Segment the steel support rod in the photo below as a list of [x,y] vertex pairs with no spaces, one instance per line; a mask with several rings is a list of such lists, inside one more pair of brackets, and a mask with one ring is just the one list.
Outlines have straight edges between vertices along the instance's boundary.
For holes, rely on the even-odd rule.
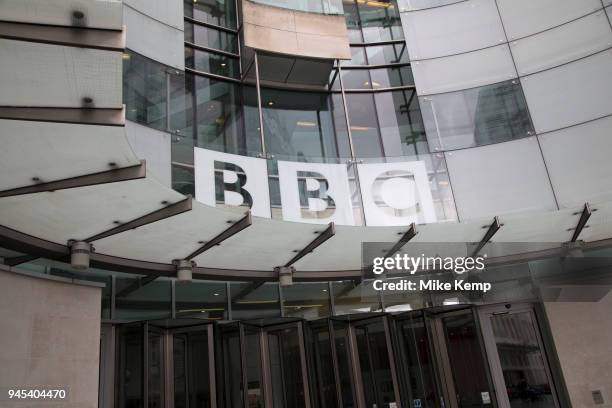
[[499,218],[495,216],[492,223],[488,228],[488,229],[484,236],[478,244],[476,248],[473,252],[471,256],[473,257],[477,256],[482,249],[491,239],[499,230],[503,224],[500,223]]
[[326,241],[335,235],[335,224],[332,222],[330,222],[327,228],[322,232],[312,241],[304,248],[297,253],[291,260],[284,265],[286,267],[292,266],[296,262],[308,254],[314,251],[318,247]]
[[580,214],[580,218],[577,225],[574,230],[571,240],[571,242],[576,242],[583,229],[585,228],[588,221],[591,216],[592,212],[589,203],[585,203],[582,213],[575,213]]
[[240,232],[251,225],[252,225],[252,219],[250,209],[243,218],[234,223],[228,228],[207,242],[201,247],[189,255],[184,259],[191,260],[201,254],[213,247],[217,245]]
[[141,161],[138,165],[120,168],[89,174],[55,181],[45,182],[40,182],[39,178],[35,177],[31,180],[38,184],[28,186],[20,187],[8,190],[0,191],[0,198],[29,194],[44,192],[49,192],[61,190],[125,181],[144,178],[146,175],[146,170],[145,161]]

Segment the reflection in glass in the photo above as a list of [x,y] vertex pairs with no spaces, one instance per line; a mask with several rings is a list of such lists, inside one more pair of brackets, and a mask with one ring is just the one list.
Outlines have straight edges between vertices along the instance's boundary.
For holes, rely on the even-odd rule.
[[117,368],[118,406],[124,408],[142,408],[144,403],[143,400],[143,373],[144,337],[143,326],[139,325],[137,326],[122,326],[118,332],[118,341],[117,339],[118,353]]
[[223,381],[225,392],[225,407],[230,408],[244,408],[243,397],[243,384],[240,340],[238,327],[234,326],[223,332],[222,346],[223,348],[223,362],[224,366],[223,375]]
[[200,71],[228,77],[237,77],[239,74],[239,63],[238,59],[224,55],[212,53],[189,47],[185,47],[185,66]]
[[226,287],[225,282],[216,282],[195,280],[191,282],[186,282],[176,281],[175,286],[176,317],[185,317],[191,315],[195,315],[200,319],[205,318],[211,320],[219,320],[228,318],[226,308],[227,304],[226,297]]
[[299,343],[298,330],[295,326],[288,328],[268,331],[266,334],[268,337],[268,345],[270,360],[270,369],[272,392],[273,408],[279,408],[289,407],[302,408],[306,406],[303,378],[302,377],[302,363]]
[[332,289],[334,301],[335,315],[340,315],[356,313],[376,312],[381,311],[379,292],[373,289],[372,284],[373,280],[364,280],[363,282],[347,281],[336,281],[332,282]]
[[[245,125],[242,120],[249,110],[255,116],[257,111],[255,96],[251,88],[244,88],[244,93],[239,85],[232,83],[199,76],[195,76],[196,122],[196,133],[194,137],[197,146],[229,153],[246,155],[250,152],[260,151],[258,134],[253,134],[253,137],[245,137]],[[251,128],[252,132],[257,130]]]
[[284,0],[250,0],[256,3],[277,7],[313,13],[336,15],[342,14],[342,0],[290,0],[292,1]]
[[180,333],[174,333],[173,338],[174,374],[175,408],[199,407],[206,408],[211,407],[211,394],[209,370],[208,337],[207,328]]
[[291,317],[300,317],[306,319],[313,319],[321,317],[325,317],[330,315],[330,296],[327,282],[320,283],[300,282],[283,288],[283,304],[284,316]]
[[210,24],[232,28],[236,27],[235,0],[217,0],[214,2],[201,2],[190,0],[184,0],[184,12],[185,16]]
[[382,149],[380,135],[374,102],[374,96],[371,94],[346,94],[347,107],[351,133],[355,150],[355,155],[360,158],[365,157],[384,157]]
[[398,321],[400,344],[401,342],[400,354],[404,363],[401,365],[403,368],[405,379],[408,383],[407,388],[410,394],[404,406],[414,406],[416,400],[421,400],[421,405],[425,408],[433,408],[437,406],[435,374],[435,364],[430,346],[424,319],[423,315],[419,313],[411,315],[404,320]]
[[163,350],[163,345],[162,336],[160,332],[150,330],[148,334],[148,354],[147,361],[148,365],[147,369],[148,373],[148,408],[161,408],[163,403],[163,372],[162,368]]
[[185,21],[185,41],[193,43],[193,44],[214,49],[234,53],[238,53],[238,48],[237,35],[223,31],[192,23]]
[[318,400],[321,408],[335,408],[337,404],[336,386],[335,382],[333,362],[332,347],[329,329],[326,323],[325,326],[314,328],[312,332],[314,359],[314,364],[315,374],[314,376],[316,389],[315,396]]
[[388,41],[392,40],[403,39],[403,31],[401,25],[400,17],[397,5],[394,0],[382,0],[378,1],[365,1],[363,2],[357,1],[361,26],[363,34],[364,42],[369,42]]
[[256,282],[245,283],[231,282],[230,285],[232,316],[232,320],[245,320],[257,318],[276,317],[280,317],[280,307],[278,283],[271,282],[263,284]]
[[154,128],[165,130],[167,125],[166,118],[167,114],[166,107],[166,70],[165,66],[133,52],[124,54],[123,63],[123,102],[126,106],[126,119]]
[[448,354],[454,379],[457,402],[460,407],[492,407],[491,400],[492,393],[488,382],[486,364],[479,338],[480,332],[476,325],[473,314],[468,312],[447,316],[442,319]]
[[263,407],[263,385],[261,377],[261,365],[260,361],[261,357],[260,339],[259,330],[245,327],[245,352],[247,384],[247,408],[259,408]]
[[396,407],[398,402],[395,397],[388,351],[389,344],[387,342],[384,324],[379,318],[375,322],[355,327],[355,334],[363,387],[365,401],[367,407],[380,407],[387,408]]
[[270,153],[299,161],[311,161],[310,158],[337,157],[337,152],[334,130],[333,111],[342,108],[333,106],[335,101],[326,93],[294,92],[271,89],[262,89],[262,104],[266,145]]
[[132,291],[123,291],[131,287],[141,278],[137,277],[117,276],[116,281],[117,288],[116,294],[115,318],[125,320],[136,320],[166,318],[171,316],[172,299],[171,296],[171,282],[169,278],[160,278],[146,285],[140,287]]
[[369,65],[381,65],[402,63],[406,63],[410,62],[407,48],[405,42],[397,44],[391,44],[372,46],[365,47],[366,52]]
[[544,357],[537,336],[534,318],[531,312],[516,313],[496,315],[491,315],[491,322],[501,366],[511,407],[516,408],[528,407],[547,408],[552,408],[556,406],[552,394],[551,385],[545,367]]
[[522,89],[521,85],[515,80],[455,92],[419,97],[429,143],[432,150],[450,150],[496,143],[526,137],[532,134],[533,128]]
[[353,377],[350,368],[350,353],[349,349],[348,326],[345,322],[333,321],[333,335],[338,369],[338,373],[342,403],[342,407],[355,407],[355,393]]

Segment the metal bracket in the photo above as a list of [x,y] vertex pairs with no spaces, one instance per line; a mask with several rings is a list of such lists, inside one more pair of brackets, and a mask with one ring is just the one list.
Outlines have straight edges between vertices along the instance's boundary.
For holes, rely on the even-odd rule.
[[389,250],[385,256],[387,258],[392,256],[403,248],[404,245],[417,235],[416,225],[413,221],[408,230],[402,236],[394,246]]
[[[477,255],[483,248],[499,230],[503,226],[500,222],[498,216],[495,216],[492,223],[488,228],[484,236],[478,244],[476,248],[471,255],[472,257],[476,257]],[[483,226],[483,228],[487,228],[487,226]]]
[[123,232],[150,224],[168,218],[172,217],[191,210],[192,208],[192,195],[187,195],[186,199],[166,206],[162,208],[130,221],[117,226],[108,230],[95,235],[84,240],[87,242],[91,242],[112,236]]
[[40,182],[35,176],[32,180],[38,184],[0,191],[0,198],[44,192],[50,192],[67,189],[125,181],[144,178],[146,175],[146,167],[144,159],[137,165],[109,170],[60,180],[47,182]]
[[234,223],[228,228],[207,242],[201,247],[186,257],[185,256],[185,260],[190,260],[217,245],[248,227],[253,224],[252,223],[251,211],[249,209],[243,218]]
[[292,266],[296,262],[308,254],[314,251],[318,247],[326,241],[335,235],[335,224],[332,222],[330,222],[327,228],[322,232],[312,241],[304,248],[297,253],[291,260],[284,265],[286,267]]
[[576,242],[579,236],[584,228],[589,228],[586,225],[588,221],[591,216],[593,211],[597,211],[591,208],[588,202],[584,204],[582,212],[575,213],[574,215],[580,214],[580,218],[576,227],[567,231],[574,231],[570,242]]

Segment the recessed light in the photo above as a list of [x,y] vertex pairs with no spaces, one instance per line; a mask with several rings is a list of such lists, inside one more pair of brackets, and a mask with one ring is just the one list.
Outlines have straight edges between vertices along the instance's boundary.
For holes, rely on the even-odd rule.
[[219,296],[219,293],[215,293],[212,295],[216,296]]
[[272,101],[268,101],[268,106],[273,106],[274,104],[274,102]]
[[221,67],[225,67],[226,65],[226,63],[221,63],[221,65],[220,63]]

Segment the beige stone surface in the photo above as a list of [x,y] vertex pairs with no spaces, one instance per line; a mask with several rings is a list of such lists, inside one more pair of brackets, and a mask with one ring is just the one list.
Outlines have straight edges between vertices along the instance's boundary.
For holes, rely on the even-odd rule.
[[[612,407],[612,292],[598,302],[553,302],[545,303],[546,311],[552,331],[554,341],[573,407],[588,407],[607,408]],[[597,390],[601,390],[604,400],[604,405],[596,405],[593,400],[591,392]]]
[[0,398],[0,406],[4,408],[23,407],[63,407],[96,408],[98,403],[98,385],[101,294],[100,288],[48,280],[0,270],[0,356],[0,388],[15,387],[24,389],[46,387],[68,389],[68,400],[60,402],[40,401],[15,402]]
[[242,7],[245,45],[255,49],[296,56],[333,59],[350,59],[351,55],[344,16],[327,15],[297,11],[253,3],[248,0],[242,0]]

